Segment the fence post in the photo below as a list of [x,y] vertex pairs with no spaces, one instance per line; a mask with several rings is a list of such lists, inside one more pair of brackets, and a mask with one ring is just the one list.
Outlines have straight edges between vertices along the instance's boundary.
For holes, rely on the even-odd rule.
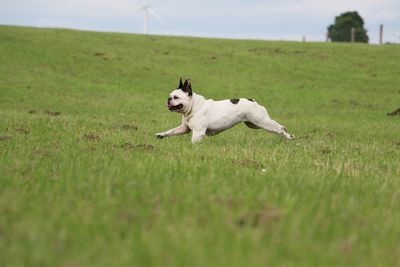
[[379,40],[379,44],[382,44],[383,42],[383,24],[380,24],[380,31]]
[[351,29],[351,41],[352,43],[355,42],[355,29],[353,26]]

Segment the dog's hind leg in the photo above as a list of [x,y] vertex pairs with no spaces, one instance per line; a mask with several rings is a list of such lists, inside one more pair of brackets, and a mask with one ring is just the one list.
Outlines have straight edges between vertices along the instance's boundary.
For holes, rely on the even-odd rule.
[[[247,115],[247,118],[250,123],[255,126],[264,129],[269,132],[281,135],[285,137],[286,139],[290,140],[294,138],[294,136],[293,135],[288,133],[286,129],[286,128],[270,118],[264,107],[260,107],[260,108],[257,112],[253,112]],[[253,127],[248,126],[252,129]]]
[[264,118],[264,119],[260,121],[257,123],[255,124],[266,130],[270,132],[278,134],[283,136],[287,139],[290,140],[294,138],[294,136],[286,131],[286,128],[275,121],[271,119]]

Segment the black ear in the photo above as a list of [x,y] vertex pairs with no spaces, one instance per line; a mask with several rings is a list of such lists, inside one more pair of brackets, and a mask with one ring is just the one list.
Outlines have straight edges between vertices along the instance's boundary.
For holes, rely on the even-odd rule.
[[186,79],[182,89],[182,92],[183,90],[186,94],[187,92],[189,96],[192,96],[192,91],[191,84],[189,79]]
[[178,88],[178,89],[182,89],[183,87],[182,79],[180,77],[180,82]]

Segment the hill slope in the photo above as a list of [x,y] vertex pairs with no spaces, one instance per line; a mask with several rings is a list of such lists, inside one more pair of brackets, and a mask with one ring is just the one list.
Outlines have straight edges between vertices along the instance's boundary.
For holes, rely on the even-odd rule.
[[[1,26],[0,34],[0,266],[264,266],[395,266],[400,260],[400,206],[399,195],[400,117],[385,115],[400,106],[400,47],[350,44],[243,41],[85,32],[55,29],[38,29]],[[260,130],[251,130],[241,125],[192,147],[189,135],[161,140],[155,139],[154,133],[179,125],[180,117],[166,110],[165,101],[169,92],[176,87],[180,76],[191,77],[194,91],[212,99],[251,97],[267,107],[270,114],[297,136],[292,143]]]

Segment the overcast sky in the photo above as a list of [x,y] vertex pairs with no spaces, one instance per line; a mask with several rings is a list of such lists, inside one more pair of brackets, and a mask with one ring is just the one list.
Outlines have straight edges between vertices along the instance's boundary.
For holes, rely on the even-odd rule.
[[[277,40],[302,40],[302,36],[306,36],[306,41],[325,41],[326,27],[333,22],[335,16],[347,11],[358,11],[364,19],[371,43],[378,43],[379,24],[384,24],[384,41],[400,43],[400,0],[263,0],[200,0],[194,1],[186,0],[148,0],[148,2],[163,20],[164,24],[154,18],[150,18],[149,32],[153,34],[233,38],[243,38]],[[102,31],[110,31],[134,33],[143,33],[144,16],[143,11],[137,10],[144,2],[140,0],[0,0],[0,24],[45,27],[56,27]]]

